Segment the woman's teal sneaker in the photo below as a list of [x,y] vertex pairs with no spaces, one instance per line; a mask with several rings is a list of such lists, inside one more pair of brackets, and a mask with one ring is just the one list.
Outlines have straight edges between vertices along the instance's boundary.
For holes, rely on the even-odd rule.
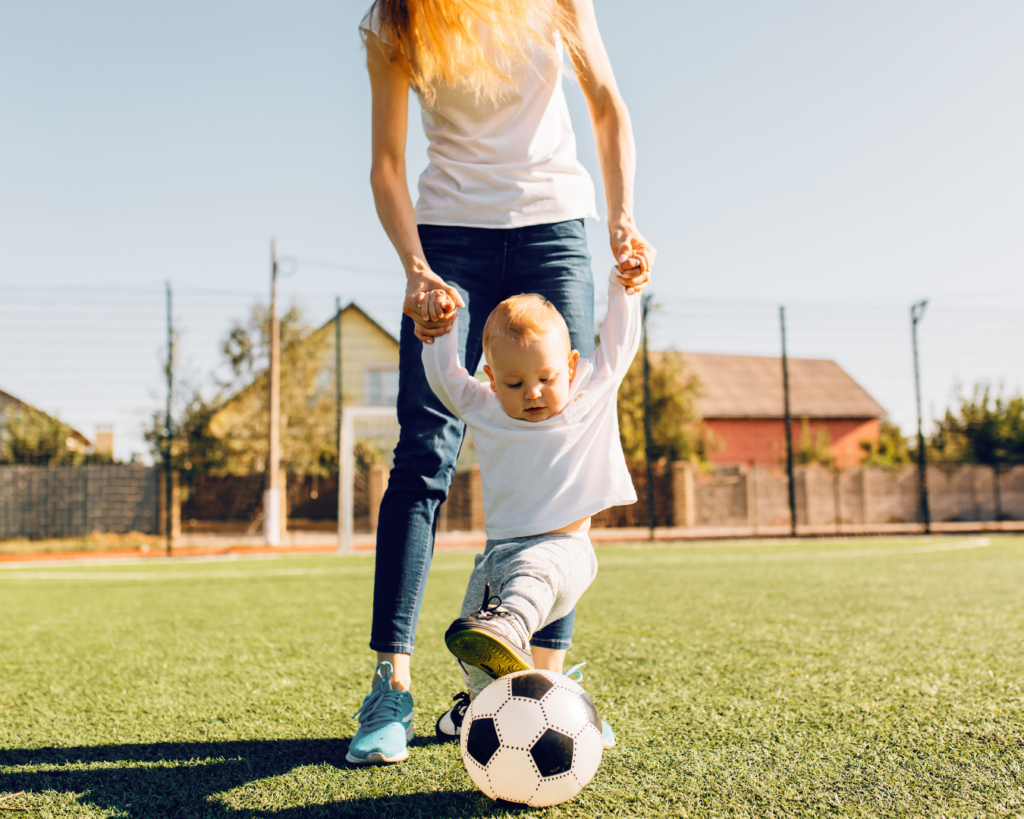
[[[614,747],[616,743],[614,732],[608,723],[602,719],[601,721],[602,729],[602,742],[604,750]],[[583,675],[581,669],[587,662],[581,662],[566,671],[564,675],[578,684],[582,683]]]
[[345,759],[352,764],[378,764],[399,762],[409,758],[407,743],[413,739],[413,698],[409,692],[391,689],[390,681],[394,670],[391,662],[383,661],[377,665],[377,674],[381,679],[364,699],[361,707],[354,716],[360,720],[359,727],[349,746]]

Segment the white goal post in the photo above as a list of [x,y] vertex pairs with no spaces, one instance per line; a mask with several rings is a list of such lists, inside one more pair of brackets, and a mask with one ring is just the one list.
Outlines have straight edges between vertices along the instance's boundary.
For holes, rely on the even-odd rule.
[[362,439],[396,441],[400,431],[396,406],[356,406],[343,408],[342,413],[339,447],[338,514],[338,554],[353,554],[354,502],[354,483],[356,471],[356,460],[355,455],[357,440]]

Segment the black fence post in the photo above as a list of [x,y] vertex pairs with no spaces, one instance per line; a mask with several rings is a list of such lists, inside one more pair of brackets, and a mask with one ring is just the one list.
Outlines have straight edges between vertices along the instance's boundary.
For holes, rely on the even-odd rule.
[[920,513],[923,520],[926,534],[931,532],[931,522],[927,481],[927,457],[923,433],[922,407],[918,348],[917,333],[917,325],[923,316],[928,300],[923,300],[911,306],[912,335],[917,411],[918,433],[918,478]]
[[651,296],[646,293],[641,299],[642,315],[643,390],[644,411],[645,460],[646,464],[647,492],[647,511],[650,534],[650,540],[655,540],[655,491],[652,460],[654,449],[651,426],[650,367],[649,363],[647,321]]
[[788,499],[791,517],[791,536],[797,537],[797,514],[795,496],[794,464],[790,402],[788,363],[786,344],[785,307],[780,305],[780,318],[782,349],[782,361],[784,404],[784,417],[787,451]]
[[173,501],[172,468],[172,442],[173,438],[172,419],[173,379],[173,335],[172,312],[172,296],[170,283],[166,282],[167,344],[166,375],[167,387],[166,419],[164,449],[165,503],[165,524],[166,552],[169,557],[172,553],[173,525],[172,505]]

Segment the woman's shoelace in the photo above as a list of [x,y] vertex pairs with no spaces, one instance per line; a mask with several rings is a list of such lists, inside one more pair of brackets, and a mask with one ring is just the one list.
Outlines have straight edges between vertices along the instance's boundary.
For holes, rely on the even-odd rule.
[[359,719],[361,727],[367,730],[373,730],[398,719],[402,709],[404,697],[408,696],[408,692],[391,689],[390,682],[393,672],[393,666],[384,660],[378,667],[378,674],[381,678],[364,700],[360,708],[352,717]]
[[580,669],[587,664],[585,661],[575,665],[563,674],[565,676],[578,684],[582,683],[584,677],[583,673]]

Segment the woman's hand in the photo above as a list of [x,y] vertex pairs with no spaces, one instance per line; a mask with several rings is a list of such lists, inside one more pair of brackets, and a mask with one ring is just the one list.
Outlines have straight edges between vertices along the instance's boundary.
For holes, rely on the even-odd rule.
[[433,338],[448,333],[456,314],[456,308],[465,306],[463,299],[456,289],[450,286],[430,270],[409,274],[406,295],[402,311],[415,322],[414,330],[416,337],[425,343],[433,343]]
[[627,226],[611,226],[610,231],[611,247],[620,271],[620,279],[628,293],[639,292],[648,286],[657,252],[632,225]]

